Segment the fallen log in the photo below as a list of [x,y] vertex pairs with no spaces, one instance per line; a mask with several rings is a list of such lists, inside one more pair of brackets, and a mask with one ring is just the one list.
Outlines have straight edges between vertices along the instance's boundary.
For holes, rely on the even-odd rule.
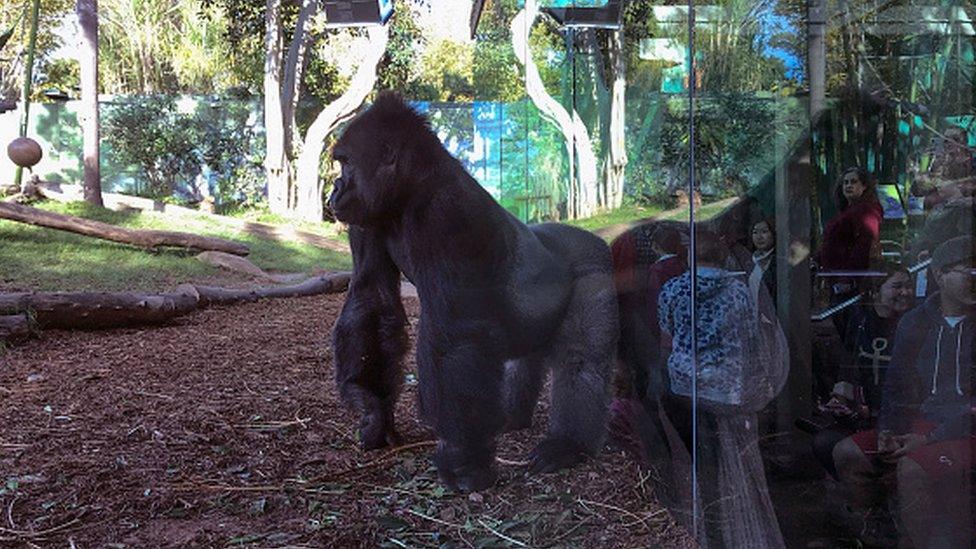
[[14,315],[0,315],[0,341],[13,341],[25,338],[29,335],[30,331],[28,317],[26,314],[16,314]]
[[159,324],[197,308],[198,298],[192,293],[181,292],[162,294],[84,292],[34,292],[0,295],[0,314],[30,312],[38,328],[73,328],[92,329],[123,326]]
[[59,214],[10,202],[0,202],[0,218],[84,235],[146,248],[156,248],[164,246],[218,251],[244,256],[250,252],[248,246],[241,243],[219,238],[172,231],[129,229],[87,219]]
[[231,289],[198,285],[184,285],[177,289],[183,292],[195,291],[202,306],[223,305],[254,301],[267,298],[300,297],[344,291],[348,285],[351,276],[348,272],[316,276],[298,284],[287,286],[249,289]]
[[0,295],[0,340],[6,340],[4,319],[8,319],[11,335],[20,326],[18,318],[23,317],[23,332],[28,328],[28,315],[37,328],[90,329],[125,327],[166,323],[176,317],[212,305],[224,305],[270,298],[297,297],[345,291],[350,279],[350,273],[329,273],[313,277],[299,284],[288,286],[238,290],[199,285],[183,284],[172,293],[148,294],[125,292],[28,292]]

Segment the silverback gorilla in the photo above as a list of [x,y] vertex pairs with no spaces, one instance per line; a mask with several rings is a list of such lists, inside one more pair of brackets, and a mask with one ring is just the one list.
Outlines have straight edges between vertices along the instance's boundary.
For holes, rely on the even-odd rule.
[[618,336],[617,308],[608,246],[594,235],[566,225],[546,224],[527,227],[501,207],[441,144],[426,120],[395,94],[382,93],[368,110],[352,120],[331,153],[342,169],[328,203],[338,219],[348,224],[355,269],[346,302],[332,334],[337,382],[343,401],[361,416],[360,435],[363,448],[372,449],[395,443],[394,408],[401,382],[399,362],[406,349],[406,317],[400,298],[400,273],[417,287],[421,308],[417,349],[420,416],[435,429],[439,444],[434,457],[441,480],[451,488],[470,492],[495,484],[495,438],[502,430],[528,427],[547,369],[553,372],[551,407],[547,436],[529,455],[530,473],[547,472],[570,466],[601,449],[605,436],[611,376]]

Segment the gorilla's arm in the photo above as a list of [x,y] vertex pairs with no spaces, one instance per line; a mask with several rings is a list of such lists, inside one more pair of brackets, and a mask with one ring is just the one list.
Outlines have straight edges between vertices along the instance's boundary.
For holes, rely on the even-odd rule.
[[343,402],[361,415],[360,436],[363,448],[372,449],[395,443],[394,408],[401,383],[400,360],[407,348],[406,317],[400,294],[400,273],[389,255],[381,238],[370,230],[351,226],[349,232],[354,264],[354,271],[346,301],[333,333],[333,346],[336,365],[337,382]]

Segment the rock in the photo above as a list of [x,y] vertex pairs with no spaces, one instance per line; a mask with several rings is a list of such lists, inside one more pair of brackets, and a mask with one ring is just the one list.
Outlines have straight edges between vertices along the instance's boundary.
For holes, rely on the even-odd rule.
[[195,256],[199,260],[213,266],[247,274],[259,278],[273,281],[273,277],[255,265],[247,259],[239,256],[227,253],[214,251],[206,251]]

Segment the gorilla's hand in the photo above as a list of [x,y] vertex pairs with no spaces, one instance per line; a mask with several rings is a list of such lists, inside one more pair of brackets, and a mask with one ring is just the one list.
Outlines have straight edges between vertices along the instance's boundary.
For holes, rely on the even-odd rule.
[[396,446],[400,444],[401,438],[395,429],[393,424],[389,421],[380,413],[372,413],[364,416],[360,423],[359,433],[361,446],[365,450],[372,450],[382,448],[389,446]]

